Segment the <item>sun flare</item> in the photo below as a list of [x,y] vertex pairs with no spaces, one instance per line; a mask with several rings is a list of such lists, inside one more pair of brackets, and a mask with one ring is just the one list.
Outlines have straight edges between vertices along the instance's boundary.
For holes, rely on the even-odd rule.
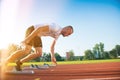
[[11,42],[13,42],[14,37],[15,33],[14,32],[14,28],[16,24],[17,9],[18,5],[18,0],[2,0],[1,3],[1,15],[0,13],[1,18],[0,21],[1,19],[0,24],[1,24],[0,29],[0,37],[1,35],[0,44],[0,48],[4,48],[8,46],[7,45]]

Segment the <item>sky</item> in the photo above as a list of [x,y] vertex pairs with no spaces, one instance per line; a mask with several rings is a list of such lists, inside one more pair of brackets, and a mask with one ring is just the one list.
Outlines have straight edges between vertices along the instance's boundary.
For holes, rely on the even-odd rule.
[[[67,25],[72,25],[74,29],[74,33],[68,37],[64,37],[60,36],[56,44],[55,48],[55,52],[58,52],[61,56],[65,56],[66,52],[73,50],[73,51],[77,57],[78,56],[84,55],[84,51],[88,49],[93,49],[94,45],[100,42],[104,43],[104,48],[107,52],[108,51],[112,49],[118,44],[120,45],[120,37],[118,36],[120,33],[120,1],[118,0],[0,0],[0,37],[1,35],[0,44],[0,48],[5,48],[8,44],[12,43],[19,44],[24,38],[25,31],[29,26],[42,23],[55,23],[63,27]],[[52,43],[53,39],[50,37],[42,37],[43,47],[43,52],[50,52],[50,46]]]

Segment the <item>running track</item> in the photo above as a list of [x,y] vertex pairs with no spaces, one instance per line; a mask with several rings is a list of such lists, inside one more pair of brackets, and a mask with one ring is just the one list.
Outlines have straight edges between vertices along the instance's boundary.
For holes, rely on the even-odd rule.
[[56,67],[52,67],[48,69],[41,70],[37,69],[39,70],[34,70],[35,72],[35,74],[23,75],[18,74],[20,75],[3,74],[1,77],[1,80],[120,80],[120,62],[114,62],[112,63],[105,63],[89,64],[81,64],[65,65],[57,65]]

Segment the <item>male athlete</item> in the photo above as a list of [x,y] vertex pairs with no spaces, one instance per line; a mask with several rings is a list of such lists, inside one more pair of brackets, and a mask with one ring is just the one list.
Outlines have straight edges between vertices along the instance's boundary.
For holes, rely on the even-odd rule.
[[[64,37],[71,35],[73,32],[73,27],[69,25],[70,26],[66,26],[62,28],[56,24],[54,23],[50,23],[52,24],[43,24],[33,25],[29,27],[26,31],[25,39],[22,42],[22,43],[24,46],[24,48],[20,50],[15,51],[13,54],[8,57],[5,63],[7,64],[7,63],[12,61],[16,61],[17,67],[16,65],[16,70],[19,71],[23,70],[21,68],[21,66],[23,63],[32,59],[34,59],[41,56],[42,54],[42,42],[41,37],[44,36],[49,36],[53,38],[54,38],[53,42],[51,46],[51,61],[55,64],[57,64],[56,59],[54,55],[54,47],[59,36],[62,35]],[[32,47],[36,48],[35,49],[35,53],[29,54],[29,51],[30,53]],[[19,60],[17,59],[21,58],[22,56],[23,58]],[[25,55],[28,55],[24,57],[23,56]]]

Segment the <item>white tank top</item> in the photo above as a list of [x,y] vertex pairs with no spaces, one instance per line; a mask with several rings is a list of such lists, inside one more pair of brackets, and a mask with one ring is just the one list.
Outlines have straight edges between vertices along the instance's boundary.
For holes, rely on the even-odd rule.
[[47,25],[49,26],[49,32],[44,32],[43,31],[42,36],[50,36],[56,39],[54,40],[57,40],[60,35],[62,28],[58,25],[54,23],[50,23],[52,24],[41,24],[33,25],[35,29],[39,27],[41,27]]

